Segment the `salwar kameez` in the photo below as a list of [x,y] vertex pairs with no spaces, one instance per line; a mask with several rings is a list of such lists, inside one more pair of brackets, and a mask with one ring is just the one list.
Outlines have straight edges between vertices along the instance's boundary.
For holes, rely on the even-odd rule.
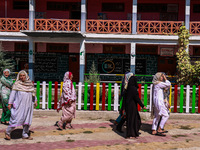
[[8,108],[8,101],[10,94],[10,93],[12,86],[13,83],[11,78],[9,77],[5,78],[7,77],[2,76],[0,80],[0,87],[2,104],[2,108],[3,112],[2,110],[1,122],[5,122],[4,123],[9,121],[10,119],[11,113],[9,109]]

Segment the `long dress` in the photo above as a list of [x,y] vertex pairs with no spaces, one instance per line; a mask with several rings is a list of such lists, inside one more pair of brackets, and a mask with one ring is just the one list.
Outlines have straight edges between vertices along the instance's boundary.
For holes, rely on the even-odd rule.
[[126,136],[129,137],[138,137],[139,135],[139,131],[141,124],[141,120],[140,115],[139,115],[137,106],[138,104],[142,107],[144,107],[144,106],[139,97],[139,95],[137,89],[137,82],[135,77],[133,75],[129,80],[127,91],[126,91],[124,99],[125,101],[125,110],[126,114],[127,124]]
[[33,97],[32,92],[28,92],[12,90],[9,100],[9,104],[13,104],[13,107],[11,109],[11,116],[9,124],[10,124],[9,127],[15,127],[23,125],[27,125],[30,126],[32,122],[32,118],[34,107],[34,103],[35,97]]
[[9,97],[13,82],[11,78],[9,77],[5,78],[7,77],[2,76],[0,80],[0,91],[1,95],[2,105],[3,110],[1,118],[1,122],[5,122],[10,120],[11,113],[9,109],[8,108],[8,103]]

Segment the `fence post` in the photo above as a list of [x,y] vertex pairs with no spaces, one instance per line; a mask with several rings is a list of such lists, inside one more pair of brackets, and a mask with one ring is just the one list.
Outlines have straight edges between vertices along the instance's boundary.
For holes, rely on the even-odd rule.
[[55,87],[54,94],[54,109],[57,109],[58,95],[58,82],[56,80],[55,84],[54,89]]
[[192,113],[195,113],[195,106],[196,92],[196,87],[197,86],[193,85],[193,89],[192,100]]
[[99,93],[100,83],[96,83],[96,110],[99,110],[99,97],[100,91]]
[[[147,106],[147,84],[145,84],[144,87],[144,106],[148,107]],[[142,111],[146,112],[148,110],[145,109]]]
[[36,95],[37,99],[37,105],[36,109],[39,109],[40,107],[40,81],[37,81],[37,85],[36,89],[37,89]]
[[43,81],[42,86],[42,109],[45,109],[46,97],[46,81]]
[[122,93],[121,90],[124,90],[122,88],[122,84],[120,84],[120,97],[121,97],[120,102],[120,109],[121,109],[123,101],[123,98],[121,94]]
[[114,85],[114,111],[118,111],[118,107],[119,95],[119,90],[118,85],[116,82]]
[[[138,87],[139,97],[141,101],[141,89],[142,85],[140,84],[138,84],[139,88]],[[138,103],[138,111],[141,111],[141,107]]]
[[153,84],[151,84],[150,87],[150,105],[149,112],[153,111],[152,110],[152,104],[153,98],[152,100],[153,96]]
[[171,84],[170,89],[169,102],[170,107],[169,111],[171,112],[171,106],[172,94],[172,86]]
[[176,84],[174,87],[174,111],[176,114],[177,110],[177,94],[178,90],[177,92],[178,86]]
[[60,98],[62,94],[63,82],[61,82],[60,89]]
[[49,81],[48,91],[49,89],[48,94],[48,109],[49,109],[53,108],[51,107],[52,97],[52,81]]
[[106,87],[105,89],[106,85],[104,82],[102,85],[102,110],[105,110],[105,93]]
[[93,110],[93,94],[94,92],[93,91],[94,85],[95,84],[91,83],[90,90],[90,110]]
[[85,82],[84,91],[84,110],[87,110],[87,105],[88,91],[88,84],[89,83]]
[[76,82],[73,82],[74,89],[76,89]]
[[78,110],[81,110],[81,105],[82,91],[82,82],[79,82],[78,87]]
[[111,102],[112,94],[111,96],[112,92],[111,89],[112,91],[112,84],[110,82],[108,85],[108,111],[112,110],[111,109]]
[[199,89],[198,96],[199,94],[198,99],[198,113],[200,113],[200,87],[199,85]]
[[180,90],[180,113],[183,113],[183,97],[184,91],[184,87],[185,86],[181,85]]
[[189,109],[190,95],[190,85],[187,85],[186,88],[186,113],[189,113]]

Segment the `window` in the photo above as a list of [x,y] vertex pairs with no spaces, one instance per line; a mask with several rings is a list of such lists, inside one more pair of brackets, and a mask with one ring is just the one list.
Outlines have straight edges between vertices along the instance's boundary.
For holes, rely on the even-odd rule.
[[29,48],[29,43],[21,42],[17,42],[19,43],[15,43],[15,51],[22,52],[23,51],[24,52],[28,52]]
[[47,2],[47,10],[62,11],[79,11],[81,10],[81,6],[80,2]]
[[29,1],[13,1],[13,9],[29,9]]
[[54,44],[51,43],[47,44],[47,52],[60,52],[65,53],[69,51],[69,44]]
[[125,7],[124,3],[102,3],[102,12],[124,12],[125,8]]
[[193,4],[193,13],[200,13],[200,4]]
[[158,47],[157,46],[145,45],[137,45],[136,50],[136,54],[150,54],[157,55],[158,53]]

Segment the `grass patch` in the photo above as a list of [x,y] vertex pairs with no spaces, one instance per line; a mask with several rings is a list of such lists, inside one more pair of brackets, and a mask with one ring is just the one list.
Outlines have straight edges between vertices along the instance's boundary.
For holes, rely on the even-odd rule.
[[73,135],[75,133],[70,133],[68,134]]
[[169,144],[166,142],[164,142],[164,144]]
[[52,131],[55,132],[57,131]]
[[89,134],[94,133],[91,131],[85,131],[82,133]]
[[192,134],[195,135],[199,135],[196,133]]
[[102,127],[98,127],[101,128],[107,128],[103,126],[100,126]]
[[189,130],[194,129],[189,125],[185,125],[187,126],[180,126],[180,129]]
[[65,141],[67,142],[75,142],[75,140],[69,139],[67,140]]
[[42,143],[40,141],[36,143]]
[[171,137],[176,138],[183,137],[187,137],[187,135],[174,135]]

